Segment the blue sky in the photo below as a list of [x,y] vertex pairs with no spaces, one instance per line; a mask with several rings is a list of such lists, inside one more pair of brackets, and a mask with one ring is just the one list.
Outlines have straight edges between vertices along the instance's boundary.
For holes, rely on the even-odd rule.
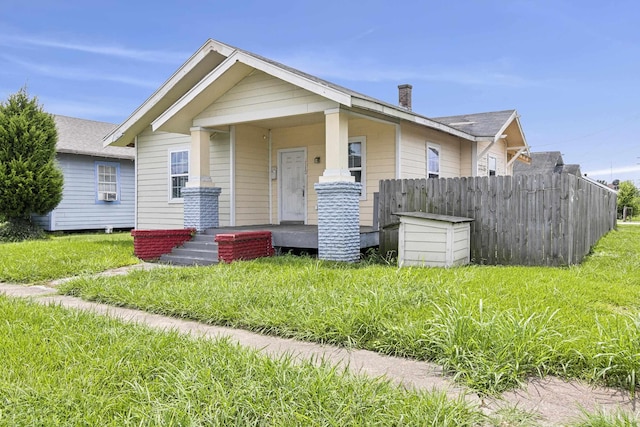
[[517,108],[528,141],[533,151],[561,150],[566,163],[577,163],[595,179],[630,179],[640,186],[640,60],[639,1],[466,1],[311,1],[133,1],[2,0],[3,12],[0,16],[0,98],[4,99],[26,85],[50,113],[120,123],[209,38],[257,53],[387,102],[397,103],[397,84],[413,84],[413,111],[432,117]]

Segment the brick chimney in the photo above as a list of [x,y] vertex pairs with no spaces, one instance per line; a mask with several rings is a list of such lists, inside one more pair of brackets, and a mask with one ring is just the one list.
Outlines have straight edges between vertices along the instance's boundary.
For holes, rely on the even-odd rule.
[[408,110],[412,110],[412,85],[408,84],[403,84],[398,86],[399,96],[399,106]]

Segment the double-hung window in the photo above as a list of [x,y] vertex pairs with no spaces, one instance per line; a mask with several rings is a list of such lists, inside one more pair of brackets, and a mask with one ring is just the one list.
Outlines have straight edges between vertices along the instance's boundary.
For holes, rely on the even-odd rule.
[[185,186],[189,177],[189,150],[182,150],[180,151],[171,151],[169,156],[170,178],[170,194],[170,201],[177,201],[182,200],[182,190]]
[[427,143],[426,163],[427,167],[426,174],[427,178],[440,178],[440,146],[432,143]]
[[95,165],[96,199],[97,202],[115,202],[119,200],[119,163],[109,162],[96,162]]
[[348,167],[351,175],[355,177],[355,181],[361,183],[361,200],[366,199],[366,160],[365,156],[366,152],[366,137],[353,137],[349,138],[348,147]]
[[497,161],[496,157],[492,156],[489,155],[487,159],[488,167],[488,175],[490,176],[494,176],[496,175],[497,167]]

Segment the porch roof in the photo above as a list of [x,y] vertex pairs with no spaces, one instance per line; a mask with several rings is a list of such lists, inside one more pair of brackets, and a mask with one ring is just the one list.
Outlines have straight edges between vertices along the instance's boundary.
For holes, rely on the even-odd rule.
[[451,134],[470,141],[477,141],[477,137],[468,131],[418,114],[398,106],[387,103],[316,77],[261,56],[210,39],[191,57],[152,95],[121,124],[104,137],[104,145],[125,146],[131,144],[136,136],[149,126],[161,130],[173,120],[183,120],[187,117],[192,118],[200,112],[204,103],[210,103],[254,69],[260,70],[326,98],[349,109],[390,117],[396,120],[404,120]]

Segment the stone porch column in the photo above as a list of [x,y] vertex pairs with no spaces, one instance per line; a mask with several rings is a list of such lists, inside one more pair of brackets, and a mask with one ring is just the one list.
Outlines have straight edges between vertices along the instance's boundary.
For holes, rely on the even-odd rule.
[[219,205],[218,201],[221,188],[215,186],[211,179],[210,162],[210,131],[200,127],[194,127],[190,129],[191,133],[190,160],[189,180],[182,190],[184,214],[184,228],[193,227],[198,231],[202,231],[208,228],[214,228],[219,226]]
[[326,168],[319,180],[314,186],[318,196],[318,255],[320,259],[353,262],[359,261],[360,255],[359,203],[361,186],[350,173],[348,169],[348,120],[347,113],[338,108],[325,111],[326,144],[325,156],[326,160]]

